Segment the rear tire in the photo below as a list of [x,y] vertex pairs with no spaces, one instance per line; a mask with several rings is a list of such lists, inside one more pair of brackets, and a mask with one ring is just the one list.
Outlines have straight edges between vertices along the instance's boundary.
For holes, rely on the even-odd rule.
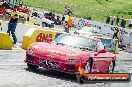
[[31,69],[37,70],[36,69],[40,67],[36,65],[34,65],[27,63],[28,68]]
[[86,62],[85,69],[85,70],[87,74],[90,73],[91,73],[92,64],[92,60],[90,59]]

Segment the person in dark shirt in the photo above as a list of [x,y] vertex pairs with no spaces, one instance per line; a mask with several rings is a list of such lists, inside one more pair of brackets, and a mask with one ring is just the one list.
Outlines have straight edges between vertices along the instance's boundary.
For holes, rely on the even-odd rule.
[[6,2],[5,1],[2,5],[2,7],[5,7],[6,9],[10,9],[10,7],[8,3]]
[[107,15],[106,24],[109,24],[110,20],[110,18],[109,14]]
[[15,33],[15,30],[17,25],[18,17],[17,19],[18,15],[16,13],[15,15],[10,17],[10,20],[8,24],[8,28],[7,33],[9,33],[10,36],[10,32],[11,32],[14,42],[13,44],[16,44],[17,40]]
[[116,22],[117,27],[120,20],[119,16],[117,14],[116,21]]
[[126,21],[122,16],[121,23],[121,27],[125,28],[126,22]]
[[54,23],[56,24],[54,25],[61,25],[60,17],[58,15],[57,18]]

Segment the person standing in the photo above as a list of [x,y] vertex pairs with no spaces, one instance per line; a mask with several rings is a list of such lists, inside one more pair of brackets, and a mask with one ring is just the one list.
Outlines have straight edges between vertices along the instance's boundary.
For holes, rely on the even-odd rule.
[[110,18],[109,14],[107,15],[106,24],[109,24],[110,20]]
[[115,16],[113,16],[111,21],[111,25],[113,25],[114,24]]
[[66,20],[69,26],[69,30],[72,26],[72,18],[70,17],[71,13],[72,12],[68,12],[67,16],[66,14],[65,17],[65,22]]
[[11,32],[14,42],[12,43],[15,44],[16,44],[17,40],[15,33],[16,25],[17,27],[18,15],[16,14],[12,16],[11,15],[10,20],[8,24],[8,28],[7,33],[9,33],[9,36]]
[[67,15],[67,14],[69,11],[67,5],[66,5],[64,9],[64,14],[62,15]]
[[125,28],[126,22],[126,21],[123,17],[122,15],[121,23],[121,27]]
[[120,20],[119,16],[117,14],[116,21],[116,22],[117,27]]
[[124,32],[123,28],[119,34],[120,35],[119,38],[120,45],[122,48],[124,36],[125,30]]
[[132,26],[132,19],[129,18],[129,25],[128,25],[130,28],[131,30]]
[[61,25],[60,16],[57,16],[57,18],[54,23],[56,25]]
[[63,26],[65,19],[64,14],[61,20],[62,23],[61,23]]
[[0,29],[2,32],[2,26],[0,22]]
[[64,32],[69,33],[69,26],[67,21],[65,21],[64,28],[65,28]]
[[115,27],[114,34],[113,35],[113,39],[120,39],[118,38],[119,36],[119,31],[117,27]]
[[64,9],[64,14],[62,15],[66,15],[70,12],[72,15],[72,12],[70,8],[69,6],[68,8],[67,4]]

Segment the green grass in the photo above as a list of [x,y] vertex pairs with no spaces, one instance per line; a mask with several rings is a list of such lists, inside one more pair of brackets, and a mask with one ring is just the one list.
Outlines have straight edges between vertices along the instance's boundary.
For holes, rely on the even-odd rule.
[[108,14],[112,15],[113,16],[119,15],[120,17],[123,16],[126,18],[127,18],[131,17],[132,19],[132,0],[23,0],[25,5],[33,7],[40,8],[52,11],[59,13],[63,13],[64,11],[64,7],[67,5],[71,8],[74,14],[74,16],[87,18],[88,17],[92,17],[93,20],[102,21],[100,22],[105,21],[105,18],[104,17]]

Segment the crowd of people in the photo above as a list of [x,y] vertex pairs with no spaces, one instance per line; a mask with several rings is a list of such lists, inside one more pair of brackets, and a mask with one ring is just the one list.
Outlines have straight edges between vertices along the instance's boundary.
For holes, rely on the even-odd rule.
[[131,18],[127,19],[126,19],[122,16],[123,17],[119,17],[118,14],[115,18],[115,16],[110,16],[108,13],[106,20],[106,24],[109,24],[119,26],[125,28],[126,28],[127,20],[128,22],[128,27],[131,28],[132,28],[132,19]]
[[45,13],[45,18],[50,19],[48,20],[54,21],[55,26],[56,25],[60,25],[64,26],[65,29],[64,32],[69,33],[72,26],[72,22],[71,15],[73,14],[70,8],[71,7],[65,6],[63,15],[60,20],[60,16],[56,16],[56,17],[55,19],[55,14],[51,12],[49,13]]
[[124,46],[123,45],[124,36],[125,32],[125,29],[123,29],[119,30],[118,27],[114,27],[114,30],[113,39],[117,39],[120,47]]

